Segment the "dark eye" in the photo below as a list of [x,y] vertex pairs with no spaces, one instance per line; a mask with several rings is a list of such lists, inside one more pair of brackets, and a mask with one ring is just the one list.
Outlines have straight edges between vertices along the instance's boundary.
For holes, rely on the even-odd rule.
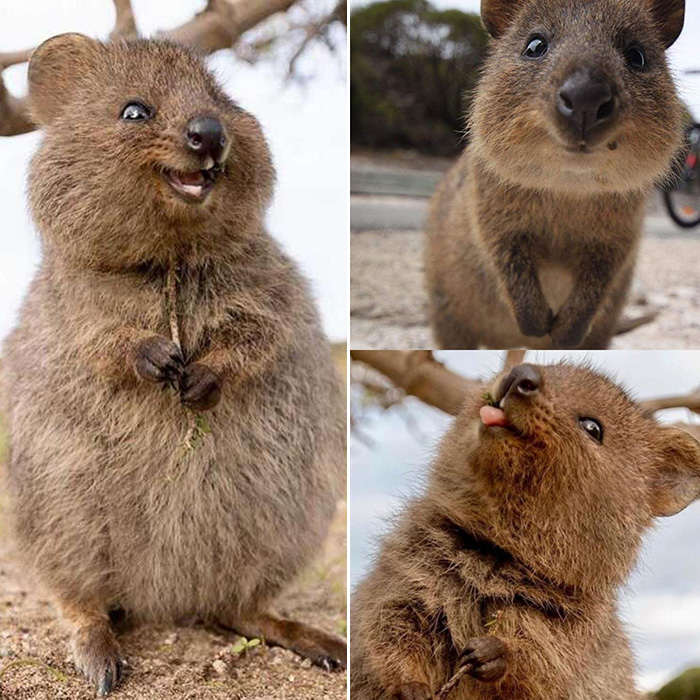
[[153,111],[154,110],[141,102],[135,101],[127,104],[123,109],[121,115],[121,119],[125,121],[142,121],[150,119],[153,115]]
[[539,36],[531,37],[523,55],[527,58],[535,60],[543,58],[548,51],[548,44],[546,38]]
[[639,46],[633,46],[628,48],[626,54],[626,59],[631,67],[637,70],[643,70],[646,66],[647,63],[644,51]]
[[603,437],[603,428],[596,420],[589,418],[580,418],[579,422],[582,428],[598,443],[602,443]]

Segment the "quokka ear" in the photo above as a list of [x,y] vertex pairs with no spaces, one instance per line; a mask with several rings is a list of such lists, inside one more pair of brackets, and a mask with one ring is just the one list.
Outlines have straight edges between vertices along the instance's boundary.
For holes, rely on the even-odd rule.
[[685,18],[685,0],[647,0],[650,4],[651,9],[657,26],[660,32],[662,41],[667,49],[676,42],[683,29]]
[[680,512],[700,496],[700,442],[684,430],[671,427],[662,427],[655,438],[654,448],[658,458],[652,484],[651,504],[652,514],[656,517],[670,516]]
[[94,68],[95,63],[103,48],[99,42],[79,33],[66,33],[51,38],[42,43],[31,55],[28,72],[30,110],[33,120],[42,127],[54,120],[64,106],[70,101],[70,97],[77,87]]
[[486,29],[492,37],[497,38],[504,34],[507,29],[512,22],[523,3],[523,0],[481,0],[481,15],[482,21]]

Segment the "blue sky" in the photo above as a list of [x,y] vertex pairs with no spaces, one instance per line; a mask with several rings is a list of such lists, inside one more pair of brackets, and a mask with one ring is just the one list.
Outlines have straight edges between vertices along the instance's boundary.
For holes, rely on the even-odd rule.
[[[639,661],[639,684],[645,690],[658,689],[664,682],[687,666],[700,664],[700,548],[697,543],[700,530],[700,505],[700,501],[676,516],[658,521],[658,527],[648,535],[639,565],[622,597],[622,613]],[[402,410],[372,410],[361,424],[362,434],[372,441],[371,447],[354,437],[351,441],[350,496],[350,535],[351,585],[355,584],[366,571],[388,518],[399,508],[407,496],[420,491],[425,470],[441,437],[451,421],[448,416],[410,398]],[[529,353],[527,361],[552,362],[567,357],[580,361],[592,358],[594,363],[615,376],[640,399],[685,393],[700,385],[700,352],[610,351],[604,353]],[[439,352],[436,356],[450,367],[466,376],[488,378],[502,368],[502,354],[489,351],[472,352]],[[684,410],[666,411],[663,419],[670,422],[699,421],[698,417]],[[412,421],[407,422],[401,411],[409,412]]]
[[[268,219],[269,230],[298,262],[311,279],[327,332],[336,340],[346,339],[348,306],[347,295],[349,196],[349,117],[346,82],[345,35],[341,30],[335,38],[342,51],[334,55],[321,46],[304,57],[298,68],[314,78],[303,84],[284,85],[284,66],[266,63],[253,67],[235,59],[231,52],[221,52],[209,60],[230,94],[260,119],[271,145],[278,173],[276,197]],[[0,339],[9,331],[16,318],[17,309],[39,259],[39,246],[26,210],[25,183],[27,164],[40,139],[39,132],[25,135],[0,139],[0,209],[3,213],[0,248]],[[29,48],[52,35],[70,30],[104,38],[111,32],[113,21],[112,0],[3,0],[0,27],[0,51]],[[133,0],[138,25],[145,34],[179,25],[204,7],[204,0]],[[26,86],[26,66],[16,66],[3,73],[8,88],[16,94],[23,94]],[[320,9],[334,7],[334,0],[311,0]]]

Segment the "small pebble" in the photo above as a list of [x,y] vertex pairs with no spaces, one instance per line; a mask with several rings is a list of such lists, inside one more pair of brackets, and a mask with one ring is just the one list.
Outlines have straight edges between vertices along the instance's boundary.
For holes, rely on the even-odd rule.
[[216,659],[212,664],[213,668],[218,675],[223,676],[227,674],[228,668],[225,662],[220,659]]

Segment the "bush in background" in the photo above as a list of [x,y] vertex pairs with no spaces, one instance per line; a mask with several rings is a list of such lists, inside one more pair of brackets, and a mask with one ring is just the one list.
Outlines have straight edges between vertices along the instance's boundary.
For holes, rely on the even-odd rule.
[[667,684],[654,695],[655,700],[700,700],[700,668],[690,668],[678,677]]
[[350,21],[351,114],[352,144],[377,148],[409,148],[436,155],[453,155],[461,150],[465,126],[465,117],[486,51],[487,37],[478,15],[455,10],[437,10],[426,0],[387,0],[352,10]]

